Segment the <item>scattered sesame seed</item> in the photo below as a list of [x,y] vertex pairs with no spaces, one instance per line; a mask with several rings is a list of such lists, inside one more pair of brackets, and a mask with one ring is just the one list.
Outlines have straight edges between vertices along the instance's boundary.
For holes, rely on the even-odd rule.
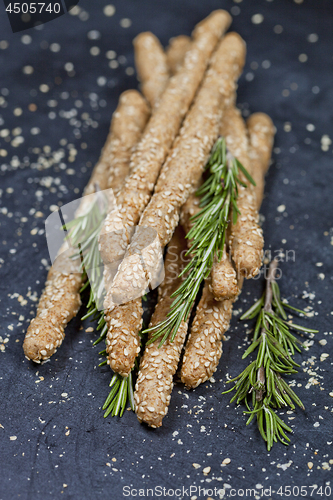
[[251,19],[252,23],[255,24],[261,24],[263,21],[264,20],[264,16],[262,14],[258,13],[259,14],[254,14]]
[[108,17],[112,17],[115,13],[116,11],[115,7],[111,4],[107,5],[106,5],[103,10],[104,15]]
[[129,28],[131,26],[132,22],[129,18],[124,18],[120,20],[120,26],[124,28]]

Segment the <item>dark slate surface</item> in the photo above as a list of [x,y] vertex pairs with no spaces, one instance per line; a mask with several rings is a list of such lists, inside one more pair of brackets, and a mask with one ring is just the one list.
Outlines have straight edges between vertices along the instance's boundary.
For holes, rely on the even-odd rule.
[[[190,487],[223,488],[220,495],[242,497],[237,488],[273,488],[271,498],[283,498],[276,494],[280,486],[328,486],[332,477],[333,446],[332,393],[332,275],[333,213],[332,122],[333,6],[330,0],[219,1],[215,0],[115,0],[116,14],[109,18],[102,13],[107,0],[90,2],[84,0],[79,15],[66,15],[47,24],[41,29],[12,34],[2,6],[0,24],[0,153],[1,221],[0,256],[1,323],[0,422],[0,500],[123,498],[123,487],[144,488],[175,488]],[[139,424],[129,410],[122,419],[103,419],[101,408],[108,390],[109,370],[98,368],[98,348],[91,347],[95,334],[81,330],[79,317],[70,323],[63,346],[50,362],[38,367],[23,358],[22,343],[27,324],[36,311],[36,299],[44,285],[48,255],[43,226],[52,205],[69,202],[80,194],[106,137],[111,115],[121,91],[137,86],[133,68],[132,37],[144,30],[152,30],[165,45],[171,36],[190,33],[195,24],[215,8],[224,7],[234,14],[233,28],[246,39],[248,47],[247,64],[239,86],[239,104],[245,115],[260,110],[270,113],[277,128],[274,162],[267,178],[267,194],[262,209],[267,250],[295,250],[295,261],[283,262],[282,293],[299,307],[313,307],[314,315],[306,323],[321,330],[297,359],[301,364],[300,373],[293,378],[307,410],[283,415],[295,431],[288,448],[278,444],[268,454],[254,424],[246,428],[242,409],[228,405],[228,396],[221,396],[227,375],[235,375],[244,364],[240,358],[247,344],[246,327],[234,316],[214,383],[208,383],[189,393],[180,384],[175,387],[168,415],[161,430],[153,431]],[[262,280],[246,284],[236,310],[244,309],[262,291]],[[111,68],[105,52],[116,51],[119,67]],[[192,497],[220,499],[213,491],[193,493]],[[303,498],[320,498],[320,490],[307,489]],[[100,48],[99,56],[90,55],[91,46]],[[122,27],[124,17],[131,20],[131,27]],[[203,467],[212,467],[208,476],[203,475]],[[232,460],[227,466],[220,466],[225,457]],[[190,498],[188,489],[177,498]],[[290,497],[297,498],[297,488]],[[195,470],[193,462],[202,466]]]

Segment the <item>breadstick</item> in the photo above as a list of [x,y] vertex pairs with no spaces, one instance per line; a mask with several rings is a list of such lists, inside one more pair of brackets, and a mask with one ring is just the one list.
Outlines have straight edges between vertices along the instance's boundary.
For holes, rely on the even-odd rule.
[[[161,426],[163,418],[167,413],[173,386],[173,377],[176,372],[187,330],[187,322],[182,322],[172,343],[168,340],[159,348],[160,339],[146,346],[141,362],[134,395],[135,403],[135,411],[140,422],[144,422],[154,428]],[[178,288],[182,281],[178,276],[183,269],[184,263],[182,256],[186,252],[187,246],[182,228],[178,226],[168,247],[165,263],[165,278],[158,290],[158,301],[149,326],[153,326],[164,320],[174,299],[169,296]]]
[[[161,167],[180,128],[182,120],[187,112],[202,79],[210,57],[222,34],[230,24],[230,16],[227,12],[220,10],[214,12],[198,25],[193,32],[193,40],[185,58],[184,64],[179,72],[171,78],[160,100],[158,107],[154,109],[145,131],[131,160],[132,173],[127,178],[124,189],[117,200],[120,210],[116,213],[112,211],[106,218],[104,232],[109,234],[109,240],[104,242],[102,251],[104,261],[112,262],[124,257],[124,253],[130,238],[130,230],[138,221],[149,200]],[[106,309],[112,302],[109,297],[105,305]]]
[[169,69],[166,55],[159,41],[156,36],[149,32],[145,32],[139,34],[133,41],[135,57],[135,64],[137,69],[138,77],[141,83],[141,89],[143,94],[146,98],[152,108],[157,105],[159,99],[167,85],[169,78]]
[[247,121],[247,127],[250,141],[249,156],[253,170],[253,177],[256,184],[254,190],[255,190],[258,212],[262,202],[264,190],[264,175],[262,175],[258,165],[262,165],[264,174],[266,173],[269,167],[274,137],[275,129],[274,125],[269,116],[263,113],[253,113]]
[[[231,227],[231,237],[229,237],[230,252],[234,260],[238,274],[249,278],[255,276],[259,271],[261,264],[263,244],[262,232],[257,223],[258,218],[255,189],[242,174],[241,178],[247,184],[247,188],[239,187],[239,193],[238,206],[241,212],[236,225]],[[233,105],[225,114],[221,126],[221,135],[225,136],[228,149],[243,164],[250,174],[254,171],[252,164],[249,160],[249,144],[244,121]],[[239,292],[237,285],[236,274],[230,260],[226,259],[219,262],[215,262],[212,271],[212,278],[211,285],[213,289],[216,300],[235,299]],[[233,286],[224,286],[226,278],[226,276],[230,276]]]
[[[134,365],[135,359],[140,350],[140,338],[139,333],[142,326],[142,317],[143,311],[141,297],[120,305],[107,308],[105,317],[108,327],[106,339],[107,363],[113,371],[127,377]],[[142,84],[142,89],[146,98],[150,103],[152,109],[155,106],[165,88],[164,75],[168,73],[168,68],[165,72],[166,62],[166,58],[164,52],[158,39],[150,33],[142,33],[135,38],[134,42],[135,56],[138,73]],[[107,290],[113,278],[106,265],[104,272],[105,285]],[[103,234],[100,239],[102,253],[104,246],[102,242]],[[129,156],[126,160],[127,169],[129,167]],[[155,73],[155,66],[159,67],[156,75]]]
[[[26,357],[38,363],[49,358],[61,344],[64,338],[64,329],[67,324],[77,313],[81,304],[79,291],[83,283],[80,262],[71,260],[67,251],[59,255],[56,262],[49,271],[45,288],[40,299],[36,316],[31,322],[28,328],[23,345],[24,352]],[[123,181],[126,174],[126,168],[122,161],[126,148],[125,132],[132,141],[132,136],[135,126],[140,133],[148,119],[148,109],[144,99],[136,90],[124,92],[121,96],[118,107],[112,118],[110,131],[100,158],[93,171],[90,179],[84,191],[84,195],[92,194],[96,190],[96,183],[101,190],[111,187],[117,189],[118,183]],[[78,210],[80,211],[84,202],[84,197]],[[131,149],[131,144],[127,143],[127,148]],[[120,161],[113,161],[118,157]]]
[[215,255],[213,266],[211,273],[211,286],[214,293],[215,300],[219,301],[228,299],[233,300],[237,297],[240,291],[238,287],[237,278],[237,274],[229,255],[226,250],[226,246],[225,245],[222,257],[219,261]]
[[[247,187],[239,186],[239,194],[237,202],[238,207],[241,213],[238,218],[236,224],[231,226],[231,235],[229,239],[230,252],[236,267],[238,274],[242,275],[246,278],[254,277],[258,273],[261,266],[263,251],[263,238],[262,231],[258,224],[258,216],[254,188],[242,173],[240,177]],[[249,160],[248,151],[249,147],[246,126],[244,121],[240,113],[235,107],[231,107],[224,116],[221,126],[221,134],[225,136],[228,150],[239,160],[252,176],[252,166]]]
[[126,178],[129,173],[129,166],[130,158],[148,121],[150,115],[150,111],[147,104],[138,91],[134,90],[127,90],[120,96],[119,105],[122,108],[117,109],[114,115],[112,127],[113,134],[110,141],[107,153],[109,158],[107,172],[110,174],[107,182],[107,187],[112,188],[116,196],[123,186]]
[[[199,203],[200,205],[200,198],[196,196],[194,191],[188,198],[182,207],[180,214],[180,222],[186,233],[187,234],[193,225],[193,221],[190,219],[200,211]],[[199,184],[198,184],[195,191],[199,188]]]
[[[152,197],[141,218],[139,226],[153,228],[157,233],[162,248],[168,243],[179,220],[180,209],[199,181],[213,145],[218,135],[219,125],[224,106],[229,105],[229,99],[234,96],[235,82],[239,75],[245,59],[245,44],[239,35],[235,33],[229,33],[220,43],[212,58],[210,66],[191,109],[186,117],[179,135],[163,167]],[[137,292],[137,288],[144,290],[148,284],[145,270],[137,271],[138,277],[129,281],[128,276],[133,272],[130,258],[125,258],[122,263],[115,278],[112,293],[117,292],[117,297],[121,296],[118,290],[122,290],[124,299]],[[126,255],[130,257],[135,255],[134,249],[137,244],[137,238],[133,237],[131,244]],[[148,267],[147,261],[152,260],[151,256],[145,262]]]
[[196,310],[196,313],[186,345],[181,370],[181,379],[187,388],[195,388],[212,376],[216,368],[222,353],[222,344],[221,339],[228,328],[232,313],[232,300],[216,301],[210,287],[210,276],[206,281],[203,290],[202,296]]
[[191,38],[185,35],[181,35],[170,39],[169,44],[166,50],[166,54],[169,70],[172,75],[176,74],[181,67],[184,61],[185,55],[190,46]]
[[[204,286],[202,297],[197,307],[196,314],[191,331],[186,344],[182,367],[181,368],[181,380],[189,388],[193,388],[206,381],[215,371],[222,353],[222,339],[229,326],[232,312],[233,300],[228,300],[216,301],[213,293],[210,287],[210,279],[209,277]],[[272,141],[275,127],[271,126],[265,132],[262,136],[262,140],[251,142],[252,148],[256,150],[256,156],[257,160],[252,164],[252,175],[255,180],[263,178],[267,169],[268,159],[267,151],[271,149]],[[239,276],[238,281],[238,287],[241,291],[243,280],[243,276]],[[251,138],[253,134],[252,125],[249,132]],[[263,121],[267,123],[267,118],[264,114]],[[250,125],[254,123],[249,120]],[[266,155],[262,154],[265,150]]]

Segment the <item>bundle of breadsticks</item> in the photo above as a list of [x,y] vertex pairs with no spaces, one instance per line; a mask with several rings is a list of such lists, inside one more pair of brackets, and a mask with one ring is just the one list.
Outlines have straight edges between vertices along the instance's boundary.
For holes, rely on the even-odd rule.
[[[246,124],[235,105],[237,82],[245,62],[246,46],[241,37],[233,32],[225,34],[231,23],[231,16],[221,9],[213,12],[196,26],[191,37],[181,36],[171,39],[166,51],[152,32],[142,33],[134,39],[135,58],[141,93],[132,89],[122,94],[111,122],[110,133],[84,193],[113,188],[116,203],[107,214],[99,236],[99,250],[104,263],[104,314],[107,327],[106,342],[107,363],[114,372],[126,378],[131,373],[138,355],[142,351],[134,395],[137,418],[154,428],[160,426],[169,406],[175,373],[179,368],[181,381],[190,389],[208,380],[217,368],[222,352],[223,335],[229,327],[233,304],[240,292],[244,278],[252,278],[260,272],[263,250],[263,234],[258,222],[258,212],[263,196],[265,174],[269,166],[275,128],[269,117],[262,113],[252,114]],[[153,277],[157,264],[154,245],[157,241],[160,253],[166,248],[163,282],[159,285],[157,303],[151,319],[150,328],[165,321],[173,301],[172,295],[184,281],[185,254],[191,245],[186,235],[193,225],[193,217],[200,212],[200,199],[196,194],[214,144],[220,135],[224,137],[228,152],[242,164],[255,181],[255,187],[240,173],[241,184],[238,189],[238,219],[230,222],[222,257],[215,256],[210,273],[205,280],[197,307],[191,306],[193,320],[190,325],[190,314],[183,318],[173,338],[167,338],[163,344],[150,332],[143,347],[140,334],[142,327],[142,295],[153,286]],[[79,261],[72,262],[65,253],[59,255],[62,267],[52,266],[34,318],[29,326],[23,346],[26,357],[38,363],[49,358],[63,342],[65,326],[77,313],[81,304],[80,291],[85,279]],[[157,236],[147,252],[147,228]],[[111,263],[118,262],[116,273]]]

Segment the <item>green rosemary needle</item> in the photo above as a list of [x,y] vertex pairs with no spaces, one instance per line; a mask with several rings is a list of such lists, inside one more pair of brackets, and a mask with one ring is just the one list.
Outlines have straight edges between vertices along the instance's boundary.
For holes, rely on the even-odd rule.
[[187,319],[200,288],[201,284],[208,276],[211,270],[215,255],[221,260],[226,237],[226,230],[232,213],[233,224],[237,223],[237,218],[240,212],[237,206],[238,190],[239,185],[246,186],[239,177],[240,170],[248,181],[255,185],[253,180],[241,163],[228,152],[224,138],[220,137],[215,144],[205,169],[209,172],[208,177],[196,194],[200,199],[201,210],[192,218],[194,225],[185,237],[191,240],[191,246],[186,255],[190,255],[191,259],[180,275],[187,275],[181,286],[171,296],[175,298],[165,321],[161,322],[143,332],[155,331],[148,343],[151,343],[161,337],[160,347],[168,337],[173,341],[182,321]]
[[[280,441],[287,445],[290,439],[285,432],[293,432],[276,413],[277,409],[288,406],[295,410],[295,403],[304,410],[302,402],[284,379],[283,375],[295,374],[299,366],[292,358],[296,350],[300,351],[300,341],[291,333],[290,329],[311,333],[317,333],[318,331],[303,327],[289,322],[284,307],[294,308],[281,301],[279,287],[275,279],[275,274],[278,262],[275,258],[271,263],[266,282],[266,289],[262,297],[246,312],[242,315],[241,319],[251,319],[257,316],[257,320],[251,345],[246,351],[242,358],[244,359],[257,349],[257,358],[248,365],[243,372],[227,382],[235,382],[234,386],[223,394],[236,390],[230,402],[245,403],[249,417],[246,423],[247,425],[256,417],[259,430],[261,435],[267,444],[268,452],[272,447],[274,442]],[[297,311],[306,315],[305,311],[297,310]]]

